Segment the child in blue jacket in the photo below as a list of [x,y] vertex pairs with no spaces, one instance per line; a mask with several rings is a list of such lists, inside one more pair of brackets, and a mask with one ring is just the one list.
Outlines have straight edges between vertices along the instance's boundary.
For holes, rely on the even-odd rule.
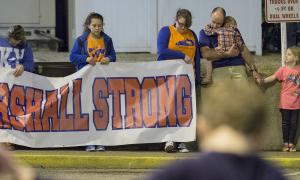
[[106,64],[110,62],[116,62],[116,56],[112,40],[107,34],[103,32],[103,16],[97,13],[92,12],[88,16],[85,21],[84,26],[84,31],[82,35],[77,38],[71,51],[70,58],[71,63],[75,65],[77,70],[79,70],[83,67],[88,64],[95,65],[97,61],[102,64]]
[[[116,56],[112,40],[108,35],[103,32],[103,16],[97,13],[93,12],[87,16],[84,25],[84,31],[82,35],[77,38],[71,51],[70,57],[70,61],[76,66],[77,71],[84,67],[85,65],[89,64],[93,66],[98,62],[102,64],[107,64],[110,62],[116,62]],[[86,147],[86,151],[105,151],[105,147],[101,145],[90,145]]]

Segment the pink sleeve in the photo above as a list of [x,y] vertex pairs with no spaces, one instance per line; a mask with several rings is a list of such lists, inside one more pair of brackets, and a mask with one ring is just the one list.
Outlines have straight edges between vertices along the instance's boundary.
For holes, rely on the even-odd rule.
[[276,80],[277,79],[280,81],[282,81],[284,77],[283,76],[284,67],[280,67],[275,73]]

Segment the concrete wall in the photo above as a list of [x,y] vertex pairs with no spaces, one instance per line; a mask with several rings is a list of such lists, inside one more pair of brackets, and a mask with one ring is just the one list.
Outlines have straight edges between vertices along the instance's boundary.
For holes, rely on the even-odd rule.
[[281,126],[282,128],[281,120],[281,116],[278,108],[279,98],[280,84],[278,83],[273,86],[269,88],[265,91],[265,94],[267,99],[267,103],[268,109],[267,107],[268,113],[267,122],[266,124],[265,131],[262,133],[261,146],[260,148],[264,150],[281,150],[282,146],[282,131]]
[[[263,130],[262,134],[258,140],[259,142],[259,149],[264,150],[281,150],[283,141],[282,143],[281,117],[280,113],[278,109],[279,96],[280,84],[278,83],[273,86],[267,89],[264,93],[267,103],[267,121]],[[209,88],[202,88],[201,90],[202,102],[202,106],[205,106],[206,99]],[[254,82],[254,80],[251,85],[256,86]],[[299,144],[298,147],[300,147]]]
[[162,26],[173,24],[176,11],[180,8],[186,8],[190,9],[193,15],[193,24],[192,29],[198,34],[200,29],[210,21],[210,13],[213,8],[217,6],[221,6],[225,8],[228,15],[234,16],[237,20],[238,26],[249,49],[261,55],[262,51],[261,42],[261,0],[238,0],[240,1],[232,0],[213,0],[209,1],[201,0],[130,0],[123,1],[115,0],[90,0],[86,1],[80,0],[74,0],[74,23],[73,30],[74,34],[73,39],[82,32],[82,26],[84,19],[90,11],[95,11],[103,15],[106,23],[105,30],[113,39],[117,51],[122,52],[139,52],[143,51],[155,53],[156,51],[156,43],[157,33]]
[[113,39],[115,49],[119,52],[147,52],[151,51],[151,47],[155,46],[154,44],[156,41],[152,31],[153,29],[156,30],[156,27],[152,25],[155,23],[155,5],[156,1],[150,0],[125,0],[127,1],[113,0],[108,1],[106,0],[88,0],[90,1],[75,0],[74,8],[75,29],[74,31],[76,36],[72,38],[79,36],[82,32],[82,25],[87,15],[92,11],[100,13],[104,18],[105,25],[104,29]]
[[11,25],[15,24],[19,24],[25,27],[25,32],[26,30],[29,34],[31,31],[31,35],[26,38],[28,39],[41,38],[33,32],[35,30],[41,30],[51,35],[55,36],[56,17],[55,14],[55,0],[28,0],[24,1],[14,0],[1,0],[0,7],[0,35],[6,35],[8,29]]
[[192,13],[193,17],[193,24],[191,28],[199,35],[199,30],[203,28],[206,24],[210,23],[210,16],[211,10],[215,7],[224,7],[228,15],[235,17],[237,21],[238,27],[241,32],[246,44],[251,51],[256,51],[256,54],[260,55],[262,54],[261,35],[261,7],[261,0],[222,0],[212,0],[208,1],[200,0],[159,0],[158,3],[158,18],[159,16],[158,25],[159,28],[167,24],[174,22],[174,17],[178,8],[185,8],[189,9]]
[[24,1],[14,0],[1,0],[0,11],[0,27],[8,27],[12,24],[20,24],[24,26],[25,27],[51,27],[55,28],[55,0],[28,0]]

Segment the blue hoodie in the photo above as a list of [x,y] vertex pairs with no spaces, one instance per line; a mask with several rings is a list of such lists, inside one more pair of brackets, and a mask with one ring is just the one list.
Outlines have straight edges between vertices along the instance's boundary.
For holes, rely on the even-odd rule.
[[10,43],[8,38],[3,37],[1,38],[0,39],[0,66],[5,67],[16,68],[17,63],[18,64],[22,64],[24,66],[24,70],[30,72],[32,72],[34,69],[33,55],[31,47],[28,43],[25,42],[23,45],[13,46]]
[[[77,70],[79,70],[83,67],[89,63],[86,62],[87,56],[88,58],[87,45],[87,40],[89,33],[90,32],[85,32],[75,40],[74,45],[71,51],[70,56],[70,61],[75,65]],[[105,57],[108,57],[111,63],[116,61],[116,56],[112,40],[107,34],[103,33],[105,48],[106,49],[105,53]]]

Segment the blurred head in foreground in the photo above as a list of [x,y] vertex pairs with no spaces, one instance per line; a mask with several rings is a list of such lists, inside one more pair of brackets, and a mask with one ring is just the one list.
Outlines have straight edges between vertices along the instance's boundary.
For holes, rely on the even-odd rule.
[[262,94],[249,86],[243,87],[234,85],[224,82],[224,85],[215,86],[211,91],[207,100],[203,106],[202,113],[199,117],[197,122],[198,130],[201,139],[200,141],[202,152],[199,157],[190,158],[186,160],[178,161],[154,173],[150,176],[150,180],[179,180],[183,179],[188,180],[204,179],[215,180],[254,180],[284,180],[282,173],[278,169],[255,154],[253,150],[256,146],[260,134],[264,126],[266,119],[266,115],[264,101]]
[[35,173],[33,169],[28,166],[24,164],[13,156],[11,153],[12,152],[7,151],[3,148],[2,148],[0,144],[0,177],[4,178],[5,179],[24,180],[35,180],[40,179]]
[[[240,86],[224,82],[224,83],[212,88],[205,103],[202,108],[202,112],[197,121],[198,127],[198,131],[201,141],[200,141],[202,150],[207,151],[218,151],[221,147],[220,151],[233,151],[237,153],[245,153],[253,148],[253,145],[256,145],[255,141],[258,141],[258,137],[265,126],[266,118],[266,108],[264,98],[262,94],[257,88],[249,86]],[[232,138],[236,138],[236,140],[228,140],[229,136]]]

